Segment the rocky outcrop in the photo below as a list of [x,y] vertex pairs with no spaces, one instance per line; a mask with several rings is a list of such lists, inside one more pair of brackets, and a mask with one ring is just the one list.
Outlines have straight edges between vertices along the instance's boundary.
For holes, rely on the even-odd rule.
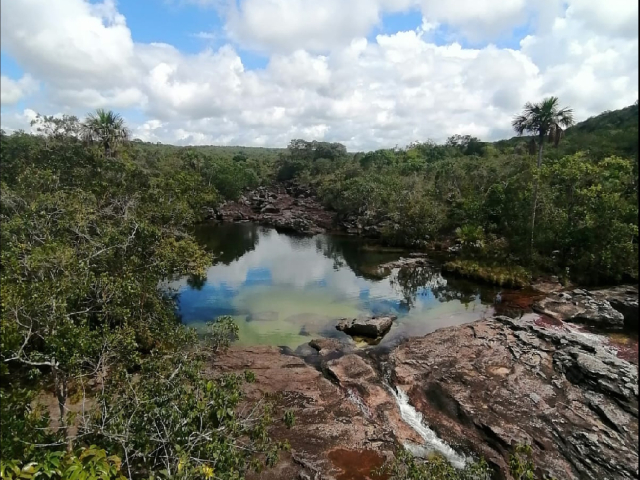
[[516,443],[532,444],[535,461],[541,471],[563,479],[629,479],[638,477],[638,367],[619,358],[606,345],[602,337],[571,332],[560,326],[538,326],[534,319],[515,320],[505,317],[495,317],[466,325],[442,329],[421,338],[410,339],[392,352],[389,359],[394,381],[409,394],[411,402],[423,415],[425,420],[446,442],[482,455],[508,478],[508,457]]
[[398,225],[391,220],[388,216],[381,216],[368,211],[364,211],[359,214],[353,214],[339,218],[338,223],[340,229],[350,234],[357,235],[368,238],[380,238],[386,232],[390,232],[398,228]]
[[612,307],[623,315],[625,328],[631,330],[638,331],[639,310],[638,299],[639,301],[638,287],[634,285],[624,285],[607,289],[603,289],[590,292],[592,296],[608,302]]
[[531,287],[538,292],[545,294],[549,294],[558,292],[562,290],[563,288],[557,277],[553,276],[548,278],[539,278],[533,281]]
[[333,228],[334,215],[326,210],[313,196],[311,191],[298,185],[292,184],[288,185],[278,185],[270,187],[260,187],[241,196],[237,201],[223,203],[210,213],[210,219],[225,222],[254,222],[264,225],[274,227],[281,230],[305,234],[317,234]]
[[[275,347],[234,347],[216,358],[210,366],[209,376],[228,372],[241,373],[248,369],[255,373],[256,381],[245,388],[247,402],[264,400],[265,394],[275,405],[273,418],[281,418],[285,410],[292,410],[295,416],[295,427],[289,430],[280,422],[276,422],[271,430],[273,437],[280,440],[287,439],[291,445],[291,453],[281,453],[281,460],[275,468],[247,478],[266,480],[306,478],[327,480],[344,478],[365,479],[371,468],[380,467],[400,442],[421,440],[412,429],[403,423],[392,397],[384,387],[368,361],[356,355],[349,354],[323,362],[332,371],[333,381],[328,380],[322,373],[295,356],[281,354]],[[332,343],[319,348],[321,352],[339,348],[339,344]]]
[[570,292],[562,292],[553,294],[533,304],[533,310],[563,322],[568,322],[584,324],[603,330],[618,330],[624,327],[624,315],[614,308],[604,295],[595,295],[586,290],[576,289]]
[[386,334],[392,326],[393,322],[397,317],[395,316],[381,316],[379,317],[363,317],[351,319],[341,319],[336,327],[336,329],[344,332],[349,335],[354,336],[373,338],[373,339],[380,338]]

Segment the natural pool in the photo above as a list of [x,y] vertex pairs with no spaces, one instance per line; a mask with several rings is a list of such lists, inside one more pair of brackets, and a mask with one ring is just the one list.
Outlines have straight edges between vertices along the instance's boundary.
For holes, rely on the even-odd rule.
[[216,262],[209,268],[205,282],[184,278],[169,284],[177,290],[179,312],[184,323],[198,328],[221,315],[232,315],[239,327],[239,345],[263,344],[295,348],[315,337],[339,337],[346,335],[334,329],[338,318],[362,315],[396,314],[398,319],[380,345],[390,345],[407,336],[423,335],[438,328],[472,321],[492,313],[492,301],[497,290],[485,289],[472,283],[443,278],[438,267],[427,267],[379,272],[378,265],[399,258],[400,253],[384,251],[358,238],[327,235],[304,237],[281,233],[273,229],[246,224],[200,225],[195,232],[196,237],[216,256]]

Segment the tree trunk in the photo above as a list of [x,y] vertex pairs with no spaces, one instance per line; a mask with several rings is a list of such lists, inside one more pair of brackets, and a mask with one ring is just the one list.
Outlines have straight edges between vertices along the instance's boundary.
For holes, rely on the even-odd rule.
[[[531,237],[530,238],[530,257],[533,258],[534,238],[535,227],[536,213],[539,181],[537,175],[534,184],[533,204],[532,209]],[[538,175],[542,164],[542,160],[544,139],[544,135],[539,135],[539,146],[537,162],[537,170]]]
[[56,367],[53,367],[54,381],[55,391],[58,402],[59,412],[60,416],[59,420],[61,429],[64,436],[67,440],[67,448],[70,452],[72,448],[72,442],[68,435],[68,430],[65,418],[66,402],[68,394],[68,384],[66,376]]
[[537,160],[537,168],[540,169],[542,164],[543,147],[544,143],[544,137],[542,134],[539,139],[538,159]]

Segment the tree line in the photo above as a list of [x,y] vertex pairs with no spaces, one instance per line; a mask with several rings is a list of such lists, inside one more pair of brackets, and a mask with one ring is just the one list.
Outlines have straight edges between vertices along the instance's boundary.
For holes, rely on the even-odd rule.
[[537,103],[526,103],[522,113],[514,116],[513,127],[517,136],[513,140],[490,143],[468,136],[453,136],[444,144],[429,142],[414,143],[402,149],[383,149],[365,153],[347,154],[341,145],[294,140],[277,161],[277,179],[297,181],[312,187],[328,207],[363,227],[377,226],[387,244],[416,247],[436,247],[446,239],[455,239],[461,248],[459,262],[471,268],[514,266],[523,267],[533,274],[553,274],[585,285],[637,280],[638,236],[637,198],[638,184],[638,105],[604,114],[574,126],[572,109],[561,107],[557,98],[551,97]]

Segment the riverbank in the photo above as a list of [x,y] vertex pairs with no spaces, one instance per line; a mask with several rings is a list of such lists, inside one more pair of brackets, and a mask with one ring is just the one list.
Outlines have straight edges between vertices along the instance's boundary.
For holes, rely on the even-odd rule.
[[359,237],[370,242],[366,247],[369,251],[394,252],[416,266],[421,262],[411,258],[415,254],[427,254],[443,265],[443,271],[446,275],[469,279],[490,285],[519,288],[545,283],[558,290],[562,288],[558,281],[550,276],[534,275],[523,267],[517,266],[503,266],[501,260],[496,267],[487,263],[460,259],[461,244],[454,238],[442,238],[423,243],[419,249],[415,246],[400,247],[384,245],[382,241],[384,229],[395,228],[388,220],[378,224],[368,224],[365,218],[342,218],[335,212],[328,209],[320,202],[311,189],[295,183],[287,182],[262,187],[244,193],[237,201],[224,202],[207,212],[206,221],[218,223],[253,223],[268,227],[272,227],[281,232],[305,235],[313,235],[327,233]]

